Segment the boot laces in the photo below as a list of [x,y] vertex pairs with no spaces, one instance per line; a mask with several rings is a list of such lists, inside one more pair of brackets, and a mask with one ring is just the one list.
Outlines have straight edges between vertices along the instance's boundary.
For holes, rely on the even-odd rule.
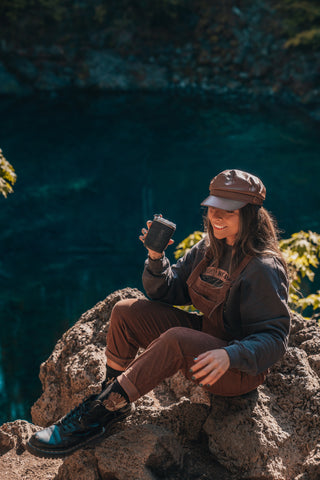
[[116,377],[106,378],[102,383],[101,387],[102,391],[104,390],[116,380]]
[[79,404],[79,405],[74,408],[58,421],[58,424],[61,425],[64,431],[69,431],[76,427],[80,425],[82,416],[87,413],[90,409],[91,404],[94,399],[97,395],[93,395]]

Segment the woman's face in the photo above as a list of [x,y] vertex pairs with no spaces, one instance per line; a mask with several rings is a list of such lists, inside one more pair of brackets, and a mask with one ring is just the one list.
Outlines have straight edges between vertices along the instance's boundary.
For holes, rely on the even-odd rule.
[[214,235],[218,240],[226,239],[226,243],[229,245],[233,245],[235,241],[237,235],[239,231],[239,210],[229,211],[224,210],[213,207],[208,207],[208,219],[213,229]]

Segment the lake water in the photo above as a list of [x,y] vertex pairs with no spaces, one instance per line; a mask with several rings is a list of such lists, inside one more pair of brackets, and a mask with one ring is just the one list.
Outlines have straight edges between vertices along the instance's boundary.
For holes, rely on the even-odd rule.
[[[82,313],[113,291],[128,286],[141,288],[141,273],[146,252],[137,237],[146,220],[158,212],[177,223],[176,244],[193,231],[202,228],[202,213],[200,202],[207,196],[209,180],[223,169],[232,168],[247,170],[261,177],[267,188],[266,206],[277,218],[284,238],[301,229],[320,231],[320,198],[318,182],[320,175],[320,144],[319,125],[299,111],[276,108],[233,106],[200,97],[140,94],[116,94],[100,96],[82,94],[78,96],[57,98],[0,99],[0,144],[5,156],[15,167],[18,177],[14,194],[0,200],[0,393],[0,423],[18,418],[30,419],[30,407],[42,392],[38,376],[40,363],[49,356],[56,342],[65,330],[72,326]],[[168,256],[173,260],[173,246]]]

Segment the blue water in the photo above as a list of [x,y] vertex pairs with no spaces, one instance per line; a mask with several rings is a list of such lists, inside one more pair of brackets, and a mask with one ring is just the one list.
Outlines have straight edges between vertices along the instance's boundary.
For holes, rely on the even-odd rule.
[[[284,238],[301,229],[320,231],[320,197],[318,183],[320,176],[320,143],[319,126],[298,110],[276,108],[237,106],[198,97],[175,97],[171,95],[125,94],[98,96],[84,94],[57,98],[36,97],[16,100],[0,99],[0,144],[5,156],[15,167],[18,177],[14,194],[5,199],[0,198],[0,361],[0,423],[18,418],[30,419],[30,407],[42,392],[38,376],[40,363],[45,360],[64,331],[74,324],[82,313],[113,291],[128,286],[141,288],[141,275],[145,252],[138,236],[147,219],[159,212],[177,224],[175,239],[177,243],[193,231],[202,228],[202,211],[199,204],[207,196],[209,180],[222,169],[231,168],[248,170],[262,178],[267,188],[266,206],[277,218]],[[173,247],[168,256],[173,259]]]

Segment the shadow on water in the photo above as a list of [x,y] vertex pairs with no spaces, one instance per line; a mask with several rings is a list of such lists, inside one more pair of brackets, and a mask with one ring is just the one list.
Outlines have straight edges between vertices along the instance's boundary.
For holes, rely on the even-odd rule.
[[141,288],[141,274],[145,252],[137,237],[147,219],[160,212],[177,223],[176,243],[194,230],[202,228],[200,203],[207,194],[209,181],[218,172],[226,168],[237,168],[250,171],[261,177],[267,186],[266,207],[276,215],[285,237],[300,229],[320,231],[318,178],[320,173],[319,153],[320,149],[319,126],[298,112],[258,108],[254,111],[244,106],[236,108],[202,98],[165,95],[129,94],[96,96],[83,95],[55,99],[39,98],[0,101],[0,145],[6,157],[14,166],[18,175],[15,193],[6,200],[1,199],[0,216],[1,225],[0,242],[0,356],[1,422],[22,418],[30,419],[30,407],[42,392],[38,376],[40,363],[46,359],[61,334],[73,324],[82,313],[114,290],[128,286]]

